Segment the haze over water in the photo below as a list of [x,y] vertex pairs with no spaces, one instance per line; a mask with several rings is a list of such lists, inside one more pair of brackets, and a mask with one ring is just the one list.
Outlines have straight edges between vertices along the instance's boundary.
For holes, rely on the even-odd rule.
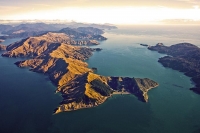
[[[16,67],[13,63],[22,59],[8,58],[0,57],[0,69],[2,70],[0,80],[0,101],[5,101],[0,103],[0,107],[3,109],[0,113],[1,123],[4,127],[1,132],[8,130],[15,133],[42,133],[46,132],[55,133],[116,133],[131,133],[135,132],[146,133],[190,133],[200,132],[200,96],[189,90],[192,86],[190,79],[181,73],[164,67],[157,62],[159,58],[165,55],[150,51],[145,47],[138,45],[141,43],[152,45],[161,42],[166,45],[170,45],[182,42],[189,42],[200,46],[200,40],[199,35],[200,31],[200,27],[196,26],[128,26],[129,27],[122,26],[118,29],[105,31],[107,32],[103,35],[109,39],[96,46],[104,49],[99,52],[95,52],[94,55],[87,60],[89,67],[98,67],[97,73],[106,76],[124,76],[144,78],[146,77],[156,81],[161,85],[149,92],[149,102],[145,104],[132,95],[116,95],[111,98],[105,103],[95,108],[78,110],[78,111],[60,113],[56,115],[52,115],[53,110],[61,100],[60,96],[54,94],[53,90],[56,89],[46,78],[44,75],[28,71],[28,69],[21,69]],[[12,80],[12,86],[10,83]]]

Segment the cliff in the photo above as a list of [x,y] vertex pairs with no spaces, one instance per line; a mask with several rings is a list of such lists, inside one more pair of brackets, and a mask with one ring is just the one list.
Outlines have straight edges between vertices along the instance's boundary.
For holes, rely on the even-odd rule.
[[200,48],[192,44],[188,43],[181,43],[179,44],[173,45],[168,47],[163,45],[160,45],[152,46],[147,49],[157,51],[160,53],[168,54],[170,56],[166,56],[159,59],[158,62],[160,62],[164,67],[168,67],[178,71],[182,72],[187,76],[191,77],[191,80],[197,85],[193,88],[190,89],[200,94]]
[[111,97],[114,94],[119,94],[128,93],[137,96],[139,100],[146,102],[148,101],[148,97],[147,93],[150,89],[159,86],[156,82],[146,78],[144,79],[124,77],[107,77],[99,75],[93,73],[92,69],[88,68],[88,64],[83,61],[89,58],[92,54],[92,52],[99,50],[86,47],[74,46],[64,43],[68,41],[69,37],[64,34],[60,33],[50,33],[50,34],[37,37],[31,37],[18,42],[12,44],[7,47],[7,52],[3,54],[3,56],[12,57],[31,57],[29,60],[19,61],[15,63],[18,67],[30,67],[30,70],[41,73],[47,74],[52,82],[57,86],[56,92],[60,92],[62,94],[63,100],[55,111],[55,113],[59,113],[65,111],[69,111],[97,106],[105,102],[107,98]]

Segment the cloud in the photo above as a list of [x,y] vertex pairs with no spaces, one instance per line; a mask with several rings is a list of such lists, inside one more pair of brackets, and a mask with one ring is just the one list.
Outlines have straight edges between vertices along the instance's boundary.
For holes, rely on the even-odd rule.
[[189,3],[196,4],[200,4],[200,0],[177,0],[180,1]]
[[53,5],[45,4],[33,4],[34,6],[38,6],[49,7]]
[[22,7],[16,6],[0,6],[0,13],[2,10],[5,14],[5,11],[8,11],[18,9]]

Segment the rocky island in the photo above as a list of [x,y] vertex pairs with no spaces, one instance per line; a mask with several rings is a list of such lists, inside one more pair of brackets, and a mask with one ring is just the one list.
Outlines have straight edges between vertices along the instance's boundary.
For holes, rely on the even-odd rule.
[[88,64],[83,61],[90,57],[94,51],[99,51],[99,49],[95,49],[87,47],[75,46],[71,43],[72,37],[64,33],[56,33],[48,32],[48,33],[35,37],[29,37],[18,42],[11,44],[6,47],[7,52],[3,53],[2,56],[9,57],[29,57],[29,60],[19,61],[15,63],[18,67],[30,67],[31,71],[47,74],[52,82],[57,86],[56,92],[61,92],[63,99],[59,106],[55,111],[57,113],[75,110],[83,108],[88,108],[97,106],[103,103],[110,97],[114,94],[120,94],[127,93],[135,95],[140,100],[146,102],[148,101],[148,97],[147,93],[149,90],[158,86],[156,82],[147,78],[142,79],[138,78],[122,77],[108,77],[95,74],[92,69],[88,68]]
[[148,47],[148,45],[146,44],[139,44],[142,46]]
[[163,53],[169,55],[161,58],[157,61],[160,62],[164,67],[168,67],[178,71],[183,72],[186,76],[191,77],[191,80],[195,83],[195,87],[190,89],[199,94],[200,94],[200,48],[192,44],[188,43],[179,43],[181,44],[177,44],[167,47],[169,46],[166,46],[158,44],[155,46],[148,47],[149,50],[158,51],[159,53]]
[[4,42],[4,40],[0,39],[0,43]]
[[0,45],[0,50],[6,50],[6,46],[1,44]]

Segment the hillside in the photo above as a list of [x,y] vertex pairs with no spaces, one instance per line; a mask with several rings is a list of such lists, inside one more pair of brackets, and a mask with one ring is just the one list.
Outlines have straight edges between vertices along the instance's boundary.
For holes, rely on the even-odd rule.
[[101,41],[107,39],[104,37],[100,35],[104,33],[103,29],[109,29],[116,28],[115,26],[103,25],[99,25],[91,24],[95,27],[91,27],[90,24],[80,24],[80,27],[78,23],[62,24],[54,24],[36,23],[23,23],[15,26],[7,25],[0,25],[0,33],[4,34],[6,35],[0,36],[0,39],[4,39],[15,38],[24,38],[36,36],[47,33],[47,32],[51,32],[64,33],[70,36],[74,36],[75,38],[72,39],[77,39],[85,37],[87,37],[83,39],[97,40]]
[[158,45],[149,47],[148,49],[150,50],[157,51],[160,53],[168,54],[170,56],[166,56],[159,59],[158,62],[160,62],[164,67],[168,67],[178,71],[182,72],[186,75],[192,78],[190,79],[195,83],[196,87],[190,89],[193,90],[193,91],[200,94],[200,48],[192,44],[188,43],[181,43],[179,44],[173,45],[169,47],[162,45]]
[[59,113],[65,111],[69,111],[97,106],[105,102],[107,98],[111,97],[114,94],[122,94],[127,93],[135,95],[140,100],[146,102],[148,101],[148,97],[147,93],[149,90],[158,86],[156,82],[146,78],[144,79],[124,77],[107,77],[95,74],[93,72],[84,61],[90,57],[94,51],[99,50],[86,47],[74,46],[70,44],[66,43],[69,38],[65,34],[61,33],[49,33],[42,36],[36,37],[31,37],[7,46],[7,51],[1,56],[14,57],[29,57],[30,59],[22,61],[19,61],[15,63],[18,67],[30,67],[31,71],[47,74],[52,82],[57,86],[56,92],[60,92],[62,94],[63,100],[60,105],[55,111],[55,113]]
[[57,46],[61,43],[63,43],[73,45],[86,45],[84,46],[91,45],[96,45],[100,44],[96,41],[92,40],[85,41],[79,40],[81,41],[76,41],[72,39],[67,35],[63,33],[55,33],[49,32],[40,36],[33,37],[29,37],[20,41],[14,43],[6,47],[8,52],[4,53],[3,56],[11,57],[28,56],[37,56],[46,51],[47,52],[53,49],[57,48]]

